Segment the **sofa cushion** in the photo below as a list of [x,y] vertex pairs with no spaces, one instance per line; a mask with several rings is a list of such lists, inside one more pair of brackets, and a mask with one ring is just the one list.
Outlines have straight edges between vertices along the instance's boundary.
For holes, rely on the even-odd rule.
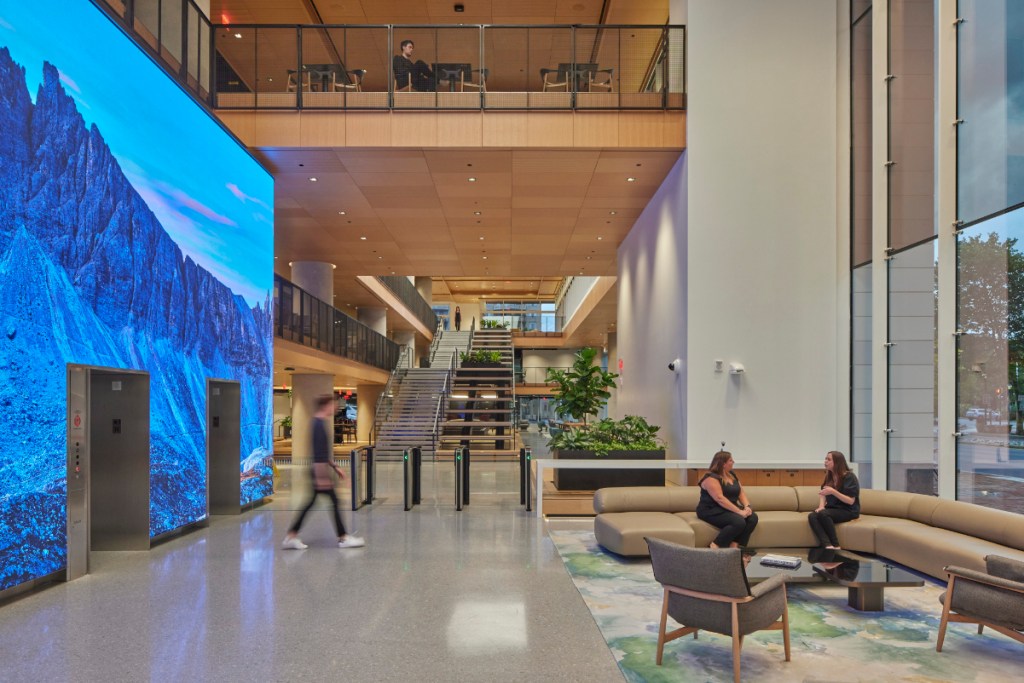
[[651,487],[615,487],[599,489],[594,495],[594,509],[596,513],[635,512],[667,512],[671,513],[695,509],[700,495],[700,488],[692,486],[677,487],[673,486],[653,486]]
[[[806,513],[768,510],[756,511],[758,516],[758,524],[750,540],[749,546],[755,548],[777,548],[812,547],[818,545],[810,529]],[[718,534],[719,529],[697,518],[696,513],[688,512],[676,515],[691,525],[694,533],[694,542],[697,547],[708,547]]]
[[1024,526],[1021,522],[1021,515],[958,501],[943,500],[933,513],[931,522],[934,526],[958,532],[996,543],[1006,544],[1018,549],[1024,548],[1024,539],[1020,539],[1020,531]]
[[861,512],[863,514],[897,518],[908,518],[910,504],[916,494],[894,491],[867,489],[862,488],[860,492]]
[[1024,552],[966,534],[934,527],[906,520],[903,524],[884,524],[875,529],[876,553],[945,581],[944,566],[954,565],[985,572],[985,556],[993,554],[1024,561]]
[[794,488],[789,486],[744,486],[743,490],[755,511],[765,510],[780,511],[797,511],[797,497]]
[[675,515],[664,512],[621,512],[617,513],[603,513],[596,516],[594,526],[596,539],[601,546],[610,551],[627,556],[646,556],[650,553],[644,538],[652,537],[691,547],[695,545],[693,531],[687,523]]
[[913,496],[908,507],[907,518],[911,520],[925,524],[932,525],[932,517],[936,508],[944,501],[935,496],[920,494],[912,494]]
[[819,503],[819,495],[820,487],[816,486],[799,486],[793,487],[797,495],[798,501],[798,511],[807,512],[815,510]]
[[877,553],[875,538],[876,530],[882,525],[916,524],[912,521],[895,518],[863,514],[856,519],[836,525],[837,534],[841,547],[852,551],[872,553]]

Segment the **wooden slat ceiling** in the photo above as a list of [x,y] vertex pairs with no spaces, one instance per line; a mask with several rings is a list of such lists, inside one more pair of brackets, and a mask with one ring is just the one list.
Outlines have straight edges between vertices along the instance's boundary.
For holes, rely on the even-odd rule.
[[[344,24],[352,26],[371,24],[468,24],[466,28],[425,29],[411,28],[396,32],[395,42],[407,38],[416,42],[415,58],[428,62],[465,63],[480,67],[479,24],[596,24],[603,23],[664,24],[668,16],[667,0],[574,0],[464,1],[465,13],[453,12],[454,1],[368,0],[223,0],[213,3],[213,22],[237,25],[252,24]],[[485,33],[484,56],[489,73],[488,88],[495,91],[532,91],[541,89],[540,70],[573,60],[573,47],[568,29],[518,28],[491,29]],[[215,38],[218,51],[250,90],[271,91],[284,90],[289,69],[294,69],[298,59],[296,35],[292,28],[269,28],[256,30],[217,30]],[[304,30],[301,56],[305,64],[341,63],[350,69],[365,69],[364,90],[387,91],[391,55],[397,52],[397,45],[390,51],[385,28]],[[575,61],[616,68],[618,90],[636,93],[649,66],[660,36],[660,30],[585,30],[576,31]]]
[[278,272],[289,277],[288,262],[301,259],[336,263],[335,306],[381,305],[352,280],[357,275],[412,275],[442,278],[453,291],[457,282],[461,292],[551,295],[561,278],[568,275],[616,275],[616,249],[678,158],[680,150],[360,149],[258,149],[275,178],[275,253]]

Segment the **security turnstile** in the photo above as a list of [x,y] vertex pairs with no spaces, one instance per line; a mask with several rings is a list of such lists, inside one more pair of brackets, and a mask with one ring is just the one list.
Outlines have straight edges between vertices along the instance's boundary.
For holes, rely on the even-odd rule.
[[403,488],[404,510],[409,511],[416,505],[421,504],[421,479],[422,449],[418,447],[406,449],[403,454]]
[[526,511],[532,511],[531,478],[532,448],[521,448],[519,453],[520,475],[520,504],[526,504]]
[[470,501],[470,450],[468,446],[459,446],[454,450],[455,478],[455,495],[456,511],[461,511],[464,505],[468,505]]
[[351,451],[349,457],[350,462],[351,508],[354,512],[366,504],[372,504],[375,497],[375,469],[374,450],[372,446],[364,446]]

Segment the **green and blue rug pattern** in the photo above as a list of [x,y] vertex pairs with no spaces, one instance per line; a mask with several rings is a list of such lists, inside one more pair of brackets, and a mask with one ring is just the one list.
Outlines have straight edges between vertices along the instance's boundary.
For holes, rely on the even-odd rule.
[[[886,591],[886,612],[859,612],[846,605],[847,589],[830,584],[788,585],[792,662],[785,663],[781,630],[756,633],[744,638],[741,663],[743,680],[762,682],[845,682],[904,681],[918,683],[945,681],[986,683],[1024,680],[1024,646],[998,633],[977,634],[975,625],[950,624],[942,653],[934,651],[941,610],[942,587],[929,582],[922,588],[894,588]],[[662,590],[653,577],[649,560],[618,557],[601,549],[590,531],[552,531],[549,535],[628,681],[732,681],[731,638],[701,631],[698,640],[686,637],[667,643],[662,667],[655,664],[658,623],[661,611]],[[669,630],[678,626],[669,618]]]

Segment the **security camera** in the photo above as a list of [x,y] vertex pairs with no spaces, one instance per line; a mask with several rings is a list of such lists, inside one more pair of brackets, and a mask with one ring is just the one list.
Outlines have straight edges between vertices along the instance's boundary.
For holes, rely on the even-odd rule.
[[678,372],[681,368],[681,359],[677,358],[673,360],[668,364],[668,369],[673,372]]

